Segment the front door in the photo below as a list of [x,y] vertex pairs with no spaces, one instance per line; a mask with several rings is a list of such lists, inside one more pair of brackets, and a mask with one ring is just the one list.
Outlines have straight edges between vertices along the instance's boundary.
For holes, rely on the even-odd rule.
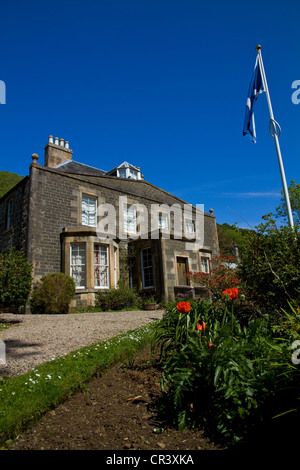
[[188,262],[187,258],[181,257],[177,257],[177,269],[178,285],[189,285],[188,278],[187,280],[186,274],[188,271]]

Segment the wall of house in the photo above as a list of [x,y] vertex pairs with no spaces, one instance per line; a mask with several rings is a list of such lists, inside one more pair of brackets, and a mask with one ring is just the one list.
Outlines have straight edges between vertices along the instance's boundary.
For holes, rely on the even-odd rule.
[[[144,205],[148,211],[149,218],[148,223],[150,229],[151,203],[158,204],[158,189],[145,182],[136,182],[137,186],[131,181],[122,181],[122,190],[115,179],[107,177],[105,186],[101,184],[101,178],[91,177],[89,182],[81,175],[68,175],[56,169],[40,167],[35,158],[30,167],[30,175],[21,182],[4,198],[0,202],[0,250],[4,251],[11,246],[22,249],[32,263],[34,281],[50,273],[63,271],[68,273],[66,249],[72,241],[86,241],[88,228],[81,225],[81,201],[82,193],[93,195],[98,198],[98,204],[107,203],[116,208],[117,222],[118,216],[119,196],[126,196],[129,205],[137,203]],[[135,287],[142,293],[140,251],[144,247],[150,246],[153,253],[154,292],[161,299],[174,298],[174,286],[178,286],[176,256],[187,257],[189,270],[200,271],[199,249],[193,250],[186,250],[186,240],[176,240],[172,234],[169,239],[160,234],[153,240],[148,233],[142,238],[123,240],[116,237],[114,241],[120,260],[127,257],[129,242],[133,249],[136,266],[131,270],[131,279]],[[219,250],[215,217],[212,213],[204,214],[204,245],[208,247],[211,257],[218,255]],[[75,303],[82,306],[93,303],[98,290],[91,287],[76,293]],[[9,196],[15,199],[15,217],[13,229],[5,231],[5,213]],[[159,196],[167,204],[172,205],[177,199],[162,191]],[[119,265],[118,272],[129,283],[128,270]],[[115,230],[119,237],[118,222]],[[90,261],[93,257],[89,252]],[[171,233],[173,228],[171,219]],[[95,237],[96,233],[90,235]]]
[[[161,239],[152,239],[141,239],[131,242],[130,245],[133,261],[132,262],[132,281],[133,285],[140,295],[141,297],[145,297],[153,295],[159,300],[163,300],[165,297],[164,285],[165,287],[164,273],[161,268],[163,264],[163,257]],[[153,287],[144,289],[143,287],[142,280],[141,251],[145,249],[150,249],[152,253],[153,281]]]
[[[4,252],[14,247],[17,250],[21,251],[26,255],[27,247],[27,239],[29,198],[29,178],[26,177],[0,199],[0,252]],[[11,226],[7,229],[7,216],[9,201],[13,201],[13,211],[12,215]]]
[[[162,239],[163,266],[164,274],[164,295],[167,300],[175,298],[175,292],[186,292],[189,281],[183,282],[179,275],[177,261],[178,258],[186,260],[186,265],[187,271],[199,271],[201,270],[199,250],[192,251],[186,249],[186,240],[166,239]],[[176,285],[180,289],[173,290]]]

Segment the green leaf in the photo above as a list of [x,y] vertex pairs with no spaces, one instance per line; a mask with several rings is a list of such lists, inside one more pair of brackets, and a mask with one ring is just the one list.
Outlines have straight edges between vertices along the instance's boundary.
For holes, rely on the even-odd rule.
[[217,366],[214,377],[214,386],[216,386],[219,379],[219,377],[221,373],[222,369],[221,365]]

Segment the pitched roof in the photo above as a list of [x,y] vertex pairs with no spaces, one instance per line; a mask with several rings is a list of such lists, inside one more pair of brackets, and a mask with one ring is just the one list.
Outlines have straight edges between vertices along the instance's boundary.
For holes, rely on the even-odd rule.
[[[165,204],[171,206],[174,204],[190,204],[183,200],[160,188],[145,180],[140,180],[121,178],[109,175],[108,172],[71,160],[68,160],[50,169],[68,174],[70,176],[76,177],[76,179],[120,192],[124,195],[134,196],[150,200],[159,204]],[[203,212],[207,215],[209,213]]]
[[104,175],[106,172],[103,170],[98,169],[85,164],[80,163],[73,160],[67,160],[54,167],[53,168],[61,170],[69,173],[73,173],[87,175]]

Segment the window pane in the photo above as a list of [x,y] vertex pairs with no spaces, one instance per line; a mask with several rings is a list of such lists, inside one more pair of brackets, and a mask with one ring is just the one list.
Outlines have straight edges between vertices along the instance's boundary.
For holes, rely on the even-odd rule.
[[6,229],[8,229],[12,227],[12,221],[14,205],[13,200],[11,200],[8,202],[7,215],[7,220]]
[[82,198],[82,224],[85,225],[92,226],[96,226],[97,224],[97,201],[96,197],[88,196],[90,195],[84,195],[83,193]]
[[209,270],[209,258],[207,257],[201,257],[201,264],[202,272],[207,273],[211,272]]
[[142,262],[142,274],[143,288],[152,287],[153,287],[153,279],[152,258],[152,253],[150,249],[149,249],[142,250],[141,260]]
[[129,178],[132,179],[137,179],[137,171],[133,170],[130,169],[129,174]]
[[168,229],[168,215],[163,213],[159,213],[158,216],[158,228],[161,229]]
[[71,246],[71,260],[70,273],[74,280],[77,288],[81,287],[85,287],[86,283],[86,252],[84,243],[72,243]]
[[118,170],[119,172],[119,177],[126,178],[126,169],[120,169]]
[[195,232],[195,228],[194,221],[192,220],[186,220],[186,224],[185,225],[186,229],[186,233],[189,234],[194,234]]
[[94,244],[94,275],[95,287],[109,287],[109,265],[108,246],[104,245]]
[[135,234],[136,232],[136,207],[132,206],[125,206],[124,209],[124,231],[126,232]]

